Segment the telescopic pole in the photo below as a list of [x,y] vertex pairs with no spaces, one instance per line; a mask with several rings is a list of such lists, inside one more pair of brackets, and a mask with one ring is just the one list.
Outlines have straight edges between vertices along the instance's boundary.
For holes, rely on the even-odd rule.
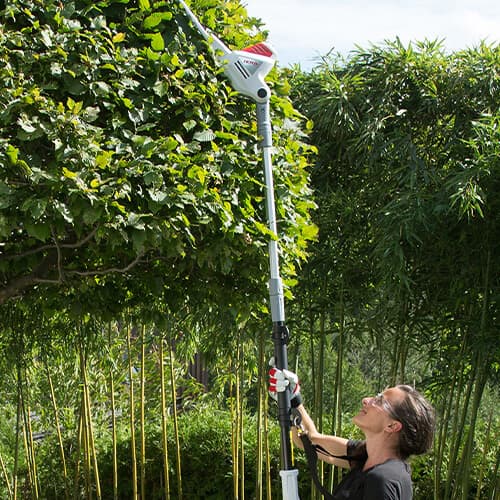
[[[274,347],[274,356],[277,369],[288,369],[287,348],[289,333],[285,321],[283,285],[279,272],[278,240],[273,238],[269,242],[269,256],[270,270],[269,291],[272,321],[273,325],[272,335]],[[290,395],[288,391],[278,392],[278,418],[280,426],[281,458],[281,472],[283,499],[288,500],[299,499],[298,492],[298,470],[293,467],[290,433],[291,423],[290,412],[291,414]],[[277,229],[271,154],[272,144],[272,129],[270,117],[269,99],[265,102],[256,104],[258,132],[262,139],[261,146],[263,157],[266,192],[266,202],[268,226],[273,235],[277,235]]]
[[[264,79],[273,67],[276,59],[274,51],[265,43],[260,43],[242,50],[231,50],[218,38],[204,28],[183,0],[179,0],[186,13],[202,36],[209,42],[232,85],[237,92],[252,99],[256,104],[258,132],[262,139],[261,146],[263,157],[266,192],[266,205],[269,231],[275,236],[269,241],[269,252],[270,272],[269,289],[271,312],[273,327],[272,334],[276,367],[281,370],[288,368],[287,349],[289,334],[285,321],[283,286],[279,273],[277,230],[271,155],[272,143],[272,129],[270,115],[270,90]],[[290,396],[288,391],[278,392],[278,401],[281,448],[281,471],[283,500],[299,500],[298,491],[298,470],[293,468],[290,436],[291,420]]]

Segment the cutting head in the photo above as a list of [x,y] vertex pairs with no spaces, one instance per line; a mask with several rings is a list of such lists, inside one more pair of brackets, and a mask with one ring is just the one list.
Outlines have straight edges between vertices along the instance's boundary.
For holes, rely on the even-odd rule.
[[222,64],[225,73],[236,91],[251,98],[256,102],[263,103],[270,99],[270,90],[264,79],[270,71],[274,65],[276,60],[276,54],[269,44],[262,42],[248,47],[244,49],[235,51],[231,50],[218,38],[204,28],[183,0],[179,0],[194,25],[200,33],[210,44],[215,53],[217,60]]

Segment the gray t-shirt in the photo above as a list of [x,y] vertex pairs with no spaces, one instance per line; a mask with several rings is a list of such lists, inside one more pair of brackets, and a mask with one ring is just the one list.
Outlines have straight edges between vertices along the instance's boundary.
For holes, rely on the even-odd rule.
[[351,470],[333,492],[333,499],[338,500],[413,500],[410,468],[406,462],[398,459],[391,459],[364,471],[362,470],[367,458],[363,441],[349,441],[346,455],[350,458]]

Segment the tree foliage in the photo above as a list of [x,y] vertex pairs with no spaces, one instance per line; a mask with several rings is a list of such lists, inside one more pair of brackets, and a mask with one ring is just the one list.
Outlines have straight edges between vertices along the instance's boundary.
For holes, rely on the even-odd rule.
[[[0,94],[0,152],[3,167],[0,180],[1,302],[14,297],[33,295],[78,302],[86,309],[96,310],[112,301],[117,309],[134,296],[177,289],[169,295],[181,294],[180,288],[202,289],[206,279],[223,280],[228,288],[261,290],[265,271],[265,240],[270,237],[264,218],[262,177],[252,105],[234,94],[210,56],[208,46],[191,27],[177,2],[85,1],[67,2],[9,1],[1,13],[0,48],[2,87]],[[307,151],[300,137],[299,115],[293,110],[276,73],[271,78],[275,96],[272,104],[275,127],[278,207],[283,221],[285,270],[292,277],[295,264],[304,257],[309,207],[305,155]],[[216,1],[200,4],[202,20],[230,44],[242,45],[256,38],[250,33],[254,25],[238,2],[227,2],[222,8]]]

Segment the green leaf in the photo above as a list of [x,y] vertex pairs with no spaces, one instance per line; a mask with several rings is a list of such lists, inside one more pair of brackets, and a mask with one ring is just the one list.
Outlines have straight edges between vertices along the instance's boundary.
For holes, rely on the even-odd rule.
[[19,149],[9,144],[6,149],[6,154],[8,158],[13,165],[16,165],[18,160]]
[[124,41],[125,39],[125,33],[120,33],[122,32],[115,34],[112,39],[113,43],[120,43]]
[[149,36],[151,40],[151,48],[155,51],[160,52],[158,51],[163,51],[165,47],[163,36],[161,33],[155,33],[151,35],[149,35]]
[[46,241],[50,238],[51,234],[50,225],[46,223],[35,223],[25,222],[24,226],[28,234],[33,237],[41,241]]
[[21,209],[25,212],[27,212],[28,217],[38,220],[45,212],[47,206],[48,200],[46,199],[33,198],[29,198],[22,204]]
[[193,139],[198,141],[201,142],[209,142],[213,140],[216,136],[212,130],[208,129],[194,133]]
[[79,176],[78,175],[76,172],[73,172],[68,169],[65,167],[62,168],[64,177],[72,179],[74,179]]
[[65,203],[58,201],[60,200],[55,200],[53,204],[56,211],[60,213],[63,217],[65,221],[69,223],[73,223],[73,218],[70,211]]
[[188,120],[183,123],[183,127],[188,131],[189,131],[194,128],[197,124],[198,123],[194,120]]
[[159,25],[163,21],[168,21],[172,19],[172,12],[157,12],[150,15],[145,19],[143,24],[144,28],[148,30],[154,28]]

